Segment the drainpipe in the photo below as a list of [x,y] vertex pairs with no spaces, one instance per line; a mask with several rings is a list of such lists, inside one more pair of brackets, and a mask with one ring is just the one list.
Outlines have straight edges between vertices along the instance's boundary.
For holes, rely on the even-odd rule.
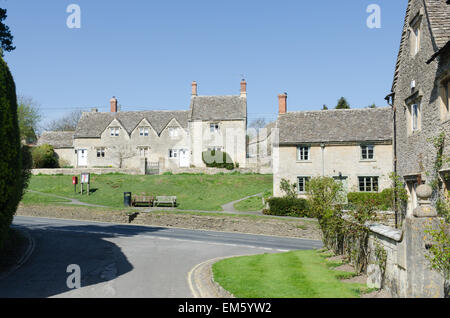
[[[397,134],[396,115],[396,107],[394,102],[395,98],[395,93],[392,92],[392,93],[385,97],[386,102],[387,100],[388,105],[392,107],[393,111],[393,153],[394,151],[393,165],[394,175],[397,176],[397,142],[396,138]],[[394,189],[394,201],[395,223],[395,228],[398,228],[398,195],[395,187]]]
[[325,144],[322,143],[320,146],[321,146],[322,154],[322,177],[326,176],[325,175],[324,157],[324,154]]

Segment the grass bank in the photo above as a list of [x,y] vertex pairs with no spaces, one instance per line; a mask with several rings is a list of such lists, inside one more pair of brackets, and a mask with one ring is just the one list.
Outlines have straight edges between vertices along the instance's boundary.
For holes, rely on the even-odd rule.
[[[74,188],[72,184],[72,177],[59,175],[55,176],[40,175],[34,176],[30,179],[29,189],[41,192],[63,196],[77,199],[83,202],[115,208],[123,207],[123,192],[130,192],[139,194],[145,192],[154,195],[175,195],[179,204],[178,208],[185,210],[195,210],[222,211],[221,205],[240,199],[247,196],[262,192],[272,187],[272,175],[240,174],[194,175],[154,175],[142,176],[110,174],[108,175],[91,175],[91,192],[89,196],[74,193]],[[27,193],[22,203],[27,204],[61,202],[64,200],[40,196],[32,193]]]
[[357,298],[365,288],[364,284],[343,282],[339,279],[352,277],[354,273],[338,271],[332,269],[336,264],[326,261],[324,256],[315,250],[304,250],[278,254],[267,254],[232,258],[223,260],[213,265],[214,280],[224,288],[238,298]]

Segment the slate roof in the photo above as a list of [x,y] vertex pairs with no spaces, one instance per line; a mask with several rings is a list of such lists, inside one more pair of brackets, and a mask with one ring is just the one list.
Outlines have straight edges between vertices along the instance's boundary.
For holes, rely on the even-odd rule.
[[278,117],[277,125],[279,129],[279,144],[320,143],[369,142],[382,142],[391,141],[393,137],[392,112],[391,107],[373,108],[338,110],[305,111],[303,112],[288,112]]
[[128,111],[115,113],[109,112],[84,112],[77,126],[75,133],[75,138],[99,138],[104,130],[105,130],[114,119],[117,119],[128,133],[130,134],[144,118],[147,120],[159,135],[172,119],[176,119],[178,121],[182,128],[187,129],[188,123],[189,111]]
[[246,98],[238,96],[192,96],[190,106],[191,114],[191,120],[225,120],[246,119],[247,115],[246,102]]
[[41,135],[37,142],[37,146],[43,145],[44,144],[48,144],[52,146],[56,149],[61,148],[72,148],[73,146],[73,141],[74,131],[46,131]]

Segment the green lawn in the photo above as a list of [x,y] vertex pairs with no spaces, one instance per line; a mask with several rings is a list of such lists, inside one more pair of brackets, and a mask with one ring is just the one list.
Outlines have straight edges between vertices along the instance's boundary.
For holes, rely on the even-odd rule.
[[252,197],[242,201],[235,204],[234,207],[237,211],[247,212],[248,211],[258,211],[263,209],[264,207],[262,203],[262,197],[258,196],[256,197]]
[[232,258],[223,260],[213,265],[213,272],[215,281],[238,298],[354,298],[360,296],[360,291],[366,289],[363,284],[341,282],[338,278],[354,276],[353,273],[334,271],[330,265],[318,251],[312,250],[304,250],[278,254],[267,254]]
[[21,202],[24,204],[45,204],[64,203],[69,202],[71,201],[65,199],[52,197],[53,196],[42,195],[37,193],[27,192],[24,196]]
[[[123,192],[139,193],[146,192],[155,195],[175,195],[179,204],[179,208],[185,210],[197,210],[222,211],[221,205],[244,197],[262,192],[272,187],[272,175],[240,174],[194,175],[183,174],[179,175],[155,175],[139,176],[117,174],[91,175],[91,192],[90,196],[75,194],[71,176],[51,176],[41,175],[33,176],[30,181],[29,189],[78,199],[84,202],[118,208],[123,207]],[[24,199],[24,203],[30,204],[34,201],[61,200],[52,198],[45,198],[28,193]]]

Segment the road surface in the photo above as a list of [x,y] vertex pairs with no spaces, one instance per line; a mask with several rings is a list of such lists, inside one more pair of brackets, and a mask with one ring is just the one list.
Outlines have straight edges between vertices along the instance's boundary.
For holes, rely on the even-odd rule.
[[[187,298],[193,297],[187,279],[189,273],[197,264],[213,258],[239,255],[281,252],[292,250],[317,248],[322,246],[321,241],[256,235],[129,225],[119,225],[108,223],[16,216],[12,225],[27,230],[34,239],[34,251],[25,264],[6,278],[0,280],[0,297],[136,297]],[[70,264],[77,264],[81,270],[81,289],[68,289],[66,281],[73,272],[68,273],[67,269]]]

